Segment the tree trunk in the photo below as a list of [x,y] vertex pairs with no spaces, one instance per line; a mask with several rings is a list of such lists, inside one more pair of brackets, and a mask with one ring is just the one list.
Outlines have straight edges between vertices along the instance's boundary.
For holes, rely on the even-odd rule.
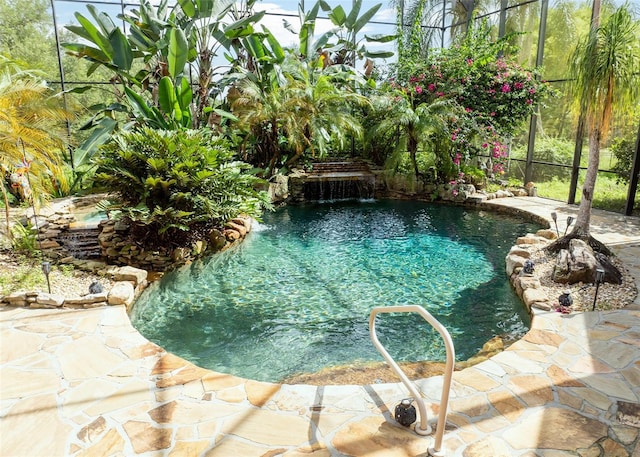
[[4,176],[0,176],[0,188],[2,191],[5,208],[6,235],[9,240],[12,240],[12,234],[10,224],[10,208],[8,199],[8,195],[6,190],[4,180]]
[[416,178],[420,178],[421,175],[419,169],[417,162],[417,158],[418,140],[414,137],[413,132],[411,132],[408,139],[407,144],[407,148],[410,154],[410,158],[414,171]]
[[593,121],[589,134],[589,153],[588,166],[582,190],[582,194],[577,217],[574,227],[571,234],[582,237],[588,237],[590,234],[590,218],[591,214],[594,190],[599,166],[600,154],[600,140],[601,136],[599,126],[593,125]]
[[601,137],[600,127],[592,124],[589,135],[589,159],[588,166],[583,186],[581,199],[577,217],[572,231],[568,234],[558,239],[546,247],[545,250],[553,253],[558,252],[562,249],[568,249],[570,240],[576,238],[581,239],[589,244],[594,251],[599,252],[607,256],[612,256],[611,251],[601,242],[597,240],[590,235],[590,220],[594,190],[599,166],[600,142]]

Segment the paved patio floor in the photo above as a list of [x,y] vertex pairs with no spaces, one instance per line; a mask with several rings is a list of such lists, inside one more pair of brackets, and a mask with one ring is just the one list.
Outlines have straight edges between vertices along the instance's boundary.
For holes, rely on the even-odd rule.
[[[0,456],[221,456],[226,457],[425,456],[434,440],[397,425],[389,413],[407,393],[402,384],[380,384],[357,386],[280,385],[247,380],[199,368],[146,341],[131,325],[123,306],[82,310],[38,310],[0,307]],[[640,401],[640,300],[625,310],[565,315],[552,312],[537,314],[527,335],[503,352],[482,363],[455,373],[443,450],[447,456],[480,457],[521,456],[640,457],[640,417],[634,409]],[[592,233],[611,247],[626,262],[638,284],[640,277],[640,220],[594,210]],[[555,210],[562,222],[578,208],[539,198],[507,198],[491,201],[491,205],[508,205],[546,218]],[[430,421],[434,422],[439,408],[441,377],[432,377],[416,383],[429,403]]]

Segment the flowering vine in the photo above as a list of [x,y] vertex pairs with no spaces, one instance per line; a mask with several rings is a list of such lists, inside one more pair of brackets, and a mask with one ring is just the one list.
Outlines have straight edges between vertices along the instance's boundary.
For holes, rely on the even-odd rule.
[[410,100],[414,109],[423,104],[429,104],[444,98],[455,102],[461,109],[449,118],[441,135],[441,150],[447,150],[450,161],[459,168],[471,158],[480,154],[488,157],[489,173],[502,173],[508,153],[506,141],[517,132],[527,118],[535,112],[536,108],[551,92],[550,86],[540,79],[537,70],[524,68],[508,57],[508,46],[505,39],[494,43],[489,39],[487,29],[481,28],[471,33],[458,45],[431,55],[428,60],[400,70],[399,74],[404,76],[392,82],[392,86],[403,91]]

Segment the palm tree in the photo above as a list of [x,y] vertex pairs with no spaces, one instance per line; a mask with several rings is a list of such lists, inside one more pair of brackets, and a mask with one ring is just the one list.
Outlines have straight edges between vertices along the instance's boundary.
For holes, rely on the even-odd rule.
[[61,101],[51,95],[51,90],[35,74],[21,69],[8,59],[0,56],[0,188],[4,199],[7,234],[11,236],[9,228],[9,209],[8,190],[6,186],[6,177],[12,173],[25,176],[28,180],[32,200],[34,204],[45,198],[53,184],[66,188],[66,180],[63,172],[64,128],[63,121],[69,117],[62,107]]
[[[360,137],[363,129],[352,111],[352,106],[368,104],[368,99],[350,89],[349,84],[352,73],[331,67],[324,69],[316,67],[311,63],[290,57],[272,70],[265,83],[250,75],[239,81],[229,95],[233,114],[238,117],[240,126],[249,132],[246,141],[251,141],[251,153],[248,159],[257,166],[264,167],[266,176],[271,176],[279,165],[290,167],[307,152],[313,157],[321,157],[327,154],[332,144],[343,144],[353,136]],[[284,152],[289,156],[282,162]]]
[[582,196],[575,225],[571,233],[555,242],[551,250],[556,251],[567,246],[570,239],[579,238],[588,242],[595,249],[608,254],[608,249],[590,235],[590,220],[593,196],[600,158],[600,147],[609,134],[613,110],[616,105],[631,103],[638,97],[638,88],[640,84],[640,48],[638,44],[638,22],[634,21],[628,6],[624,5],[618,8],[603,25],[599,25],[599,9],[594,4],[594,18],[591,30],[586,39],[579,43],[572,57],[572,74],[574,82],[574,92],[580,100],[580,107],[585,116],[589,134],[589,160],[582,191]]
[[382,120],[373,131],[374,136],[385,137],[394,132],[396,148],[387,161],[386,169],[395,169],[402,159],[403,154],[408,153],[416,178],[420,178],[425,175],[420,171],[417,161],[417,153],[420,146],[428,146],[433,151],[438,171],[446,168],[444,161],[451,162],[450,152],[451,152],[449,119],[453,116],[463,114],[464,110],[454,100],[446,99],[437,99],[421,103],[414,107],[409,97],[400,96],[396,97],[385,97],[380,100],[386,100],[386,107],[378,105],[379,109],[385,109],[390,114]]

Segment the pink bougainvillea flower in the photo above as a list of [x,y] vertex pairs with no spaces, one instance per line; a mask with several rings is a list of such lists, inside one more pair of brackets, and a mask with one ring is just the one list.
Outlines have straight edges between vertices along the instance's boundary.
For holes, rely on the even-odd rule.
[[519,82],[517,82],[514,84],[514,88],[517,90],[522,89],[524,87],[523,83]]
[[533,88],[531,88],[530,90],[529,88],[529,93],[532,94],[533,94],[537,91]]
[[534,102],[530,99],[527,99],[526,102],[526,104],[530,105]]
[[431,92],[435,91],[436,86],[434,85],[436,84],[430,83],[428,86],[428,90]]
[[472,111],[472,109],[468,107],[467,107],[466,106],[465,111],[468,113]]
[[509,84],[506,83],[502,85],[501,90],[502,93],[509,93],[511,90],[511,88]]
[[422,87],[418,86],[416,86],[415,91],[417,94],[421,94],[422,92]]

